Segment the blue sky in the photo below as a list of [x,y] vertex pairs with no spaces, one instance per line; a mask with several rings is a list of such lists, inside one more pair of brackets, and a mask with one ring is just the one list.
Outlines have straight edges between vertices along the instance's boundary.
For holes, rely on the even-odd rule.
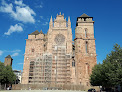
[[102,62],[105,58],[108,53],[112,50],[114,44],[117,43],[122,47],[122,0],[0,0],[0,61],[4,62],[4,57],[10,54],[14,60],[13,61],[13,66],[12,64],[13,69],[22,70],[23,70],[24,55],[26,42],[25,39],[27,39],[28,34],[29,34],[36,30],[41,30],[41,28],[44,33],[47,33],[49,26],[49,20],[51,16],[51,14],[54,19],[56,17],[57,13],[61,12],[64,13],[64,17],[67,18],[70,16],[73,35],[73,40],[75,37],[75,33],[76,19],[84,13],[92,17],[95,22],[94,26],[95,30],[96,47],[97,57],[97,63]]

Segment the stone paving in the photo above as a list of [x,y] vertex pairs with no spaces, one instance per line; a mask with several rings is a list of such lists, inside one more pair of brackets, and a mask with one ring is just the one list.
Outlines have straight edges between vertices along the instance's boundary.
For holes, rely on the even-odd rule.
[[86,91],[81,91],[69,90],[3,90],[5,91],[0,91],[1,92],[88,92]]

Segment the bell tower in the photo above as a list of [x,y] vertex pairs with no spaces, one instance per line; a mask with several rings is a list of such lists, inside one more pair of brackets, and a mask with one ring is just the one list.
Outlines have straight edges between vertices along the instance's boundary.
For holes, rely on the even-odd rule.
[[96,63],[96,49],[95,45],[94,30],[94,24],[93,17],[91,17],[85,14],[84,14],[79,17],[77,17],[76,27],[75,32],[75,55],[76,67],[75,65],[76,69],[76,83],[79,84],[88,86],[90,85],[89,80],[90,75],[92,71],[92,69]]

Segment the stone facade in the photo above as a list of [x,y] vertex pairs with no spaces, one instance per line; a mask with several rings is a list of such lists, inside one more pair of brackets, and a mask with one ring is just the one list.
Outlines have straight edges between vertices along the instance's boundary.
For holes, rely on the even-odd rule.
[[75,34],[75,54],[76,70],[76,83],[78,84],[89,85],[89,77],[92,71],[92,69],[96,63],[96,50],[95,46],[94,31],[94,23],[93,19],[92,21],[93,17],[90,17],[85,14],[81,15],[79,18],[78,16],[76,25]]
[[4,65],[6,66],[9,65],[7,66],[12,66],[12,62],[13,60],[10,55],[9,55],[5,57]]
[[26,39],[26,44],[24,60],[24,66],[23,71],[22,84],[42,84],[49,83],[57,85],[58,84],[71,84],[69,83],[80,85],[78,84],[85,85],[89,86],[89,75],[90,75],[92,71],[92,67],[96,64],[96,52],[95,48],[94,29],[94,25],[93,27],[94,22],[91,17],[85,14],[77,18],[77,20],[75,32],[75,39],[73,43],[72,38],[72,32],[70,18],[69,16],[67,22],[65,18],[64,20],[64,15],[61,15],[61,13],[55,17],[57,18],[53,20],[51,15],[51,17],[49,25],[49,29],[47,33],[48,34],[43,34],[43,32],[36,31],[28,35],[28,39]]

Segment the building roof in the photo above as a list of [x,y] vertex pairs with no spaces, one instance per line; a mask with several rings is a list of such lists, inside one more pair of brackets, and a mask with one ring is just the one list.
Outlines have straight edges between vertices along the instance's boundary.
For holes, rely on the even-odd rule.
[[21,70],[13,70],[13,72],[21,72]]
[[40,33],[37,29],[36,31],[33,32],[29,35],[38,35]]
[[11,58],[11,56],[9,55],[4,58]]
[[89,16],[88,15],[84,13],[85,14],[83,14],[79,17],[91,17]]

